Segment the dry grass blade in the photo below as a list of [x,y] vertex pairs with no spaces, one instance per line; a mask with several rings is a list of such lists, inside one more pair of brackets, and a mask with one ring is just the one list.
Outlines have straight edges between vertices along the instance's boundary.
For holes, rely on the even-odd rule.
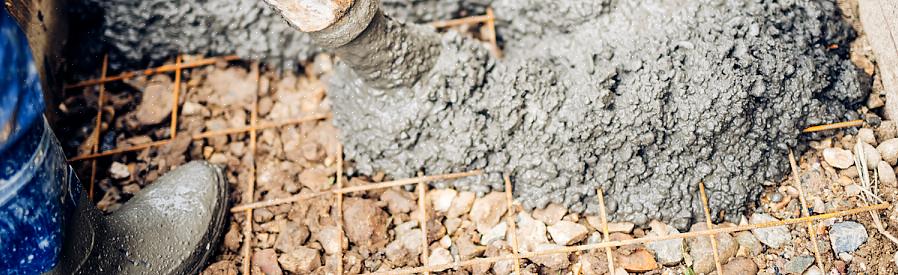
[[[871,189],[871,180],[869,174],[863,142],[857,142],[855,146],[855,166],[858,170],[861,186],[862,193],[860,197],[865,205],[870,205],[873,200],[877,201],[881,203],[884,201],[875,193],[878,189]],[[895,244],[898,244],[898,239],[885,229],[880,218],[878,213],[873,211],[868,211],[872,219],[877,230]]]

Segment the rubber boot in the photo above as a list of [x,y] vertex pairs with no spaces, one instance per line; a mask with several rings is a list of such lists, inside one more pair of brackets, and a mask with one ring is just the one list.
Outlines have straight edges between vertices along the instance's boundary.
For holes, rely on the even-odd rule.
[[82,194],[78,210],[68,226],[59,264],[48,274],[195,274],[200,272],[219,245],[226,221],[226,215],[228,185],[220,169],[202,161],[193,161],[166,174],[142,190],[114,213],[104,217]]

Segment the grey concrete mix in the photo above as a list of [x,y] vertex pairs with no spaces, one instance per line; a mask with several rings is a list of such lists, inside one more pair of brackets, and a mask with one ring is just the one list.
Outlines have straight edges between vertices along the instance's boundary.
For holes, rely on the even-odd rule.
[[[733,220],[758,198],[763,180],[778,180],[788,170],[785,158],[789,148],[801,149],[800,130],[807,125],[858,118],[853,109],[865,98],[868,78],[849,62],[844,50],[829,50],[828,46],[835,43],[845,50],[852,35],[850,27],[840,18],[834,0],[810,1],[735,0],[731,1],[499,0],[493,2],[506,57],[497,61],[481,43],[451,31],[439,37],[426,27],[405,28],[365,43],[380,43],[370,60],[392,60],[405,65],[388,68],[417,68],[433,64],[432,70],[413,73],[388,81],[377,80],[377,66],[365,67],[365,59],[338,66],[328,93],[349,159],[360,174],[383,171],[396,178],[414,176],[419,170],[432,174],[478,169],[488,172],[484,177],[452,181],[457,188],[484,191],[502,188],[501,173],[511,172],[516,196],[528,209],[552,202],[562,203],[575,212],[597,212],[596,187],[605,189],[611,220],[645,224],[656,218],[683,229],[702,215],[697,186],[702,180],[707,185],[713,211]],[[309,37],[293,30],[260,1],[209,1],[174,4],[157,1],[103,1],[112,26],[105,36],[131,59],[177,49],[278,59],[310,56]],[[456,12],[461,7],[441,0],[438,9],[405,9],[401,16],[422,18]],[[439,45],[437,54],[416,54],[416,45]],[[387,20],[382,26],[393,29],[405,25]],[[422,41],[388,40],[412,36]],[[171,41],[172,32],[180,32],[181,40]],[[387,1],[385,14],[397,11],[391,9]],[[413,58],[386,59],[386,55]],[[366,49],[349,43],[358,52]]]
[[[412,86],[389,89],[374,89],[348,66],[340,66],[329,90],[337,126],[341,129],[347,157],[361,173],[384,171],[395,177],[410,177],[421,171],[431,174],[477,169],[485,169],[487,176],[450,182],[458,188],[482,191],[502,189],[501,172],[510,172],[514,180],[515,196],[526,208],[541,207],[551,202],[562,203],[573,211],[597,212],[596,186],[605,189],[611,219],[645,224],[655,218],[683,228],[703,217],[697,183],[705,181],[715,216],[722,211],[733,221],[757,199],[765,180],[778,180],[787,171],[786,156],[789,148],[800,149],[800,130],[806,125],[857,118],[852,109],[867,95],[861,84],[865,77],[847,59],[844,53],[827,49],[832,43],[846,47],[852,32],[840,18],[834,1],[796,1],[790,4],[778,4],[773,1],[591,1],[501,0],[494,2],[507,57],[497,62],[480,43],[451,32],[441,36],[442,47],[433,69]],[[392,43],[403,47],[409,43]]]

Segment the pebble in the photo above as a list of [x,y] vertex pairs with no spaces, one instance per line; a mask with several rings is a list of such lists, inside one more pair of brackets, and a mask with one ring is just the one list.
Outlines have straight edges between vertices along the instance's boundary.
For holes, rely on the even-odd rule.
[[784,264],[782,268],[782,272],[789,274],[801,274],[812,265],[814,261],[814,257],[810,256],[799,256],[793,258]]
[[891,138],[879,144],[877,148],[883,160],[884,160],[893,166],[898,164],[898,138]]
[[[722,266],[722,268],[725,272],[722,274],[758,274],[758,268],[755,262],[749,258],[743,257],[737,257]],[[715,275],[720,273],[716,271],[709,274]]]
[[484,245],[488,245],[496,241],[500,240],[504,240],[507,230],[507,224],[503,221],[498,224],[488,231],[482,235],[480,240],[480,244]]
[[108,171],[110,175],[113,179],[122,179],[130,177],[130,172],[127,165],[124,164],[119,162],[112,162],[112,163]]
[[884,161],[880,161],[876,167],[879,175],[879,179],[881,183],[893,186],[898,183],[898,179],[896,179],[896,175],[894,170],[888,163]]
[[292,251],[303,245],[310,234],[309,230],[304,226],[291,221],[287,221],[282,223],[276,242],[275,247],[278,251],[285,252]]
[[332,172],[328,169],[320,167],[305,169],[301,172],[299,176],[299,180],[302,185],[307,187],[315,191],[319,191],[327,189],[332,185],[330,179]]
[[524,251],[534,251],[539,245],[549,243],[546,234],[547,230],[545,224],[540,221],[533,219],[527,212],[522,212],[518,214],[516,223],[518,224],[516,235],[519,240],[520,248]]
[[812,265],[807,269],[803,275],[824,275],[824,274],[820,268],[816,265]]
[[252,257],[252,265],[260,268],[262,272],[268,275],[279,275],[284,273],[281,268],[278,264],[277,254],[274,249],[265,249],[254,253]]
[[829,235],[832,247],[835,254],[838,254],[843,252],[852,253],[862,244],[866,241],[868,237],[867,232],[863,225],[852,221],[847,221],[834,224],[830,227]]
[[173,104],[172,82],[171,78],[166,75],[156,75],[149,82],[142,93],[141,101],[134,113],[137,122],[141,125],[152,125],[160,123],[165,119],[170,116]]
[[180,111],[180,114],[185,116],[196,115],[201,114],[205,108],[204,106],[198,103],[193,102],[189,101],[187,101],[182,104]]
[[447,213],[447,217],[450,218],[459,217],[464,214],[469,212],[473,205],[476,195],[472,192],[460,192],[454,199]]
[[[693,268],[696,273],[701,274],[706,274],[716,269],[714,253],[710,238],[706,236],[687,239],[689,250],[689,254],[693,260]],[[727,262],[731,257],[735,256],[738,246],[737,242],[727,233],[718,234],[716,238],[720,260],[723,263]],[[693,225],[690,231],[699,231],[708,229],[705,223],[701,223]]]
[[357,245],[370,248],[375,249],[385,244],[387,233],[387,215],[373,200],[356,198],[345,198],[344,203],[343,218],[345,226],[345,232],[350,241]]
[[845,169],[850,167],[854,164],[853,155],[850,151],[838,148],[832,147],[823,150],[823,156],[825,161],[831,166],[836,168]]
[[[655,254],[655,259],[663,265],[673,265],[678,263],[683,260],[684,242],[683,238],[669,240],[653,242],[651,242],[645,245],[649,250]],[[652,230],[645,236],[650,237],[660,237],[680,233],[677,229],[672,226],[667,225],[658,221],[653,221],[649,224]]]
[[760,242],[751,232],[746,232],[745,231],[736,233],[735,239],[740,246],[745,247],[752,256],[759,255],[763,250],[763,246]]
[[557,245],[570,245],[585,239],[589,231],[585,226],[569,221],[559,221],[547,228],[548,232]]
[[297,249],[283,254],[278,258],[278,261],[285,271],[289,271],[295,274],[310,274],[321,266],[321,259],[317,250],[305,247],[298,247]]
[[633,272],[645,272],[650,271],[658,267],[658,264],[655,260],[651,253],[645,250],[638,250],[628,255],[621,255],[617,260],[620,264],[626,271]]
[[866,143],[860,143],[863,148],[867,166],[869,170],[870,169],[874,168],[882,159],[881,155],[877,149],[871,145]]
[[[752,229],[751,231],[758,240],[769,247],[775,248],[779,248],[791,242],[791,235],[788,228],[785,226],[778,226],[774,227]],[[755,224],[778,221],[779,220],[765,213],[754,213],[750,219],[750,224]]]
[[[535,263],[546,267],[555,270],[559,270],[567,267],[571,264],[566,253],[555,253],[529,258],[529,259]],[[537,246],[535,251],[544,251],[557,249],[563,247],[556,244],[545,243]]]
[[875,135],[872,129],[868,128],[863,128],[858,131],[857,135],[857,139],[868,144],[875,145],[877,144],[876,140]]
[[453,200],[457,197],[458,192],[452,189],[438,189],[430,192],[429,197],[432,203],[434,211],[445,212],[449,210],[452,205]]
[[504,192],[492,192],[484,196],[475,200],[472,206],[469,214],[471,220],[476,226],[477,231],[483,234],[496,225],[507,210],[507,204]]
[[322,246],[325,251],[328,255],[333,255],[339,253],[341,249],[341,244],[346,244],[341,242],[342,235],[339,229],[335,226],[324,226],[314,233],[316,239]]
[[415,200],[415,196],[411,193],[403,190],[393,189],[388,189],[382,193],[379,200],[386,202],[388,211],[393,214],[407,213],[412,211],[412,210],[416,209],[417,205]]
[[855,184],[852,184],[845,186],[845,189],[846,195],[850,197],[857,196],[862,192],[862,188],[859,185]]
[[562,219],[567,212],[567,210],[564,206],[555,203],[551,203],[545,208],[541,209],[537,209],[532,212],[534,218],[543,222],[547,225],[553,225]]
[[[447,264],[452,262],[452,257],[448,249],[442,247],[438,247],[432,251],[428,258],[428,265],[436,265]],[[433,271],[440,272],[446,269],[438,269]]]

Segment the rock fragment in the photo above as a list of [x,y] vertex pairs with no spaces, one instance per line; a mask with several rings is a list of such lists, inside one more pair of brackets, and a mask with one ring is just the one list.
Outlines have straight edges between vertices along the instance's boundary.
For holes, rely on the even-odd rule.
[[380,199],[387,203],[388,211],[393,214],[408,213],[417,208],[417,206],[414,195],[409,192],[403,190],[393,189],[388,189],[382,193]]
[[265,249],[260,251],[255,252],[252,257],[252,265],[260,268],[262,272],[268,275],[279,275],[284,273],[281,268],[278,264],[277,254],[274,249]]
[[549,243],[546,234],[547,228],[543,222],[533,219],[527,212],[522,212],[518,214],[517,221],[517,238],[519,239],[520,249],[523,251],[536,251],[535,249],[541,244]]
[[881,154],[876,149],[876,148],[869,144],[861,142],[861,145],[863,149],[867,167],[871,169],[877,166],[877,165],[881,159]]
[[735,238],[740,246],[745,247],[752,256],[759,255],[763,250],[763,246],[757,238],[750,232],[746,232],[737,232]]
[[458,217],[470,211],[475,199],[476,199],[476,195],[472,192],[459,192],[452,202],[450,207],[447,213],[448,218]]
[[[752,229],[751,231],[758,240],[768,246],[774,248],[779,248],[791,242],[791,234],[786,226],[775,226],[775,227]],[[750,221],[751,224],[755,224],[779,221],[779,220],[765,213],[756,213],[751,216]]]
[[891,138],[880,143],[877,148],[883,160],[887,162],[893,166],[898,164],[898,138]]
[[856,136],[858,140],[874,146],[878,144],[877,143],[874,132],[872,129],[868,128],[863,128],[858,131],[858,133]]
[[847,221],[834,224],[830,228],[829,234],[832,247],[834,253],[839,254],[844,252],[851,253],[858,249],[868,238],[867,232],[863,225],[852,221]]
[[[737,257],[722,266],[722,268],[725,272],[721,273],[724,274],[758,274],[758,268],[755,262],[749,258],[743,257]],[[721,274],[720,272],[715,271],[710,274],[713,275]]]
[[[445,248],[440,247],[435,249],[431,252],[428,258],[428,265],[436,265],[447,264],[452,262],[452,257],[449,251]],[[438,272],[446,269],[439,269],[434,271]]]
[[[708,236],[699,236],[701,237],[689,238],[687,241],[689,248],[689,253],[693,260],[693,268],[696,273],[701,274],[706,274],[716,269],[716,265],[711,240]],[[718,251],[721,263],[725,263],[736,254],[738,247],[737,242],[727,233],[724,233],[716,235]],[[705,223],[701,223],[693,225],[691,231],[699,231],[708,229]]]
[[782,272],[789,274],[796,274],[800,275],[812,265],[814,261],[814,257],[806,255],[807,256],[801,256],[795,257],[786,262],[783,267]]
[[552,203],[545,207],[541,209],[537,209],[532,212],[534,218],[543,222],[547,225],[552,225],[561,220],[567,212],[567,210],[563,205]]
[[372,249],[376,249],[385,245],[386,240],[387,222],[387,214],[380,208],[376,204],[373,200],[356,198],[345,198],[344,205],[343,216],[345,227],[345,231],[350,241],[358,245]]
[[110,175],[113,179],[124,179],[130,177],[130,172],[128,166],[122,163],[115,161],[113,161],[108,171]]
[[884,161],[880,161],[876,167],[879,177],[881,183],[889,186],[893,186],[898,183],[898,179],[896,179],[896,175],[894,170],[888,163]]
[[823,150],[823,156],[825,161],[830,165],[836,168],[843,169],[849,168],[854,164],[854,160],[853,155],[850,151],[843,149],[832,147]]
[[507,209],[504,192],[491,192],[483,197],[475,199],[469,214],[472,222],[474,222],[478,231],[482,233],[486,232],[498,223],[500,219],[505,213]]
[[306,226],[298,224],[292,221],[285,221],[282,225],[275,244],[275,248],[279,251],[284,252],[292,251],[303,245],[310,233]]
[[314,233],[315,238],[321,245],[325,252],[329,255],[333,255],[339,253],[341,249],[342,239],[343,237],[339,229],[335,226],[325,226],[318,231]]
[[496,241],[504,239],[507,231],[507,225],[505,222],[501,222],[495,226],[491,229],[484,233],[481,237],[480,244],[484,245],[488,245]]
[[450,208],[454,199],[457,197],[458,192],[452,189],[438,189],[430,192],[429,196],[428,196],[432,203],[433,210],[441,212],[447,212]]
[[[647,249],[652,252],[657,260],[657,262],[663,265],[674,265],[683,260],[684,242],[682,238],[668,240],[652,242],[646,244]],[[653,221],[650,223],[651,231],[645,236],[650,237],[661,237],[680,233],[677,229],[672,226],[657,221]]]
[[278,258],[278,261],[284,270],[289,271],[295,274],[310,274],[321,266],[321,259],[317,250],[306,247],[298,247],[297,249],[283,254]]
[[[566,253],[554,253],[530,258],[530,260],[537,264],[544,266],[552,270],[559,270],[567,267],[571,264]],[[559,245],[555,244],[544,243],[536,246],[536,251],[545,251],[557,249],[563,247]]]
[[645,250],[637,250],[632,253],[628,255],[621,255],[617,258],[617,262],[627,271],[632,272],[645,272],[650,271],[658,267],[658,264],[652,254]]
[[558,221],[553,225],[548,227],[547,229],[550,235],[556,244],[563,245],[570,245],[585,239],[589,231],[585,226],[569,221]]
[[141,101],[136,110],[133,114],[135,118],[140,125],[154,125],[159,123],[170,116],[173,104],[173,91],[172,86],[173,82],[169,76],[164,74],[160,74],[155,76],[149,81],[141,94],[142,96]]

